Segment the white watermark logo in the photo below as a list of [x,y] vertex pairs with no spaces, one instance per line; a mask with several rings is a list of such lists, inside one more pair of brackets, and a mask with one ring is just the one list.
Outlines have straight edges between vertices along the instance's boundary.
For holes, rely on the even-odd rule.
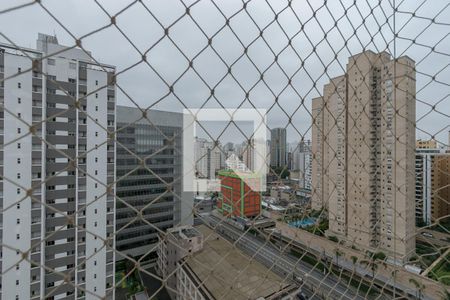
[[266,109],[255,109],[245,108],[235,109],[213,108],[207,108],[203,109],[183,109],[183,190],[186,192],[201,192],[220,191],[221,184],[220,180],[212,178],[198,178],[197,163],[195,151],[196,124],[203,121],[230,122],[251,122],[253,126],[252,134],[250,138],[251,142],[249,146],[250,155],[249,155],[251,162],[246,165],[236,157],[227,157],[226,164],[222,168],[231,170],[238,176],[254,191],[262,192],[266,190],[266,183],[267,163],[266,165],[267,146]]

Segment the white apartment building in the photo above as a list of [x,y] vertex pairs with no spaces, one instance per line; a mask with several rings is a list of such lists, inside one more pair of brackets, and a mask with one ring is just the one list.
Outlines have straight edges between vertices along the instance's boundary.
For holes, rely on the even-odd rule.
[[56,37],[40,34],[37,41],[37,50],[21,48],[0,44],[0,100],[2,104],[0,119],[2,146],[0,150],[0,170],[2,177],[0,181],[0,202],[3,210],[1,228],[1,299],[96,299],[100,297],[113,298],[114,266],[114,254],[112,250],[114,240],[114,210],[115,154],[114,141],[109,141],[106,130],[115,131],[115,87],[111,80],[115,67],[97,63],[83,50],[59,45]]

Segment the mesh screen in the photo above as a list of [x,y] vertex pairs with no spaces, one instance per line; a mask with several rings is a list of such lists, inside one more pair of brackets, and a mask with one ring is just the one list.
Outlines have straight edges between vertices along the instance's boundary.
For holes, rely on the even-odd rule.
[[158,1],[2,1],[0,9],[1,192],[1,299],[130,299],[246,299],[434,299],[448,299],[450,288],[450,23],[450,10],[448,1],[348,1],[268,0],[252,1],[182,0]]

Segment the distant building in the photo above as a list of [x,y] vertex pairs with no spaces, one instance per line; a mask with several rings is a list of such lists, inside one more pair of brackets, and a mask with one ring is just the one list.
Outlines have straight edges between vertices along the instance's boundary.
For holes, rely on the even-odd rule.
[[287,164],[287,145],[286,128],[275,128],[271,130],[271,136],[270,159],[270,167],[285,167]]
[[[221,192],[217,204],[218,210],[224,215],[228,216],[251,217],[255,217],[261,214],[261,193],[258,191],[253,191],[250,186],[254,186],[257,187],[260,183],[260,177],[250,172],[237,174],[231,170],[221,170],[218,174],[221,181]],[[245,182],[248,181],[249,185]]]
[[194,299],[198,300],[227,299],[241,300],[252,299],[268,299],[273,300],[290,299],[298,292],[298,288],[268,269],[262,264],[255,260],[249,263],[249,257],[209,228],[202,225],[196,228],[184,227],[171,229],[164,235],[160,235],[158,270],[159,275],[167,282],[167,287],[172,299],[177,300]]
[[429,148],[429,145],[422,143],[423,148],[416,149],[416,162],[415,166],[416,190],[416,223],[421,224],[429,225],[440,218],[450,215],[450,153],[445,153],[444,149]]
[[433,139],[429,140],[424,140],[418,139],[416,142],[416,149],[438,149],[436,140]]
[[224,153],[220,147],[220,145],[215,146],[214,142],[209,141],[203,138],[196,138],[194,147],[195,147],[194,157],[195,161],[196,173],[198,178],[203,178],[214,179],[218,170],[222,169],[223,159]]
[[225,162],[226,168],[226,169],[233,170],[241,172],[251,172],[251,171],[243,161],[239,159],[239,157],[233,153],[233,154],[230,155]]
[[303,188],[311,190],[312,186],[312,160],[311,147],[311,143],[309,140],[305,142],[301,141],[293,151],[293,170],[298,171],[298,178],[294,178],[299,181],[299,188]]
[[288,170],[292,170],[293,168],[293,153],[292,151],[288,151],[287,154],[287,166]]
[[241,153],[243,163],[245,164],[248,169],[253,170],[255,166],[254,163],[255,159],[255,155],[260,155],[262,154],[255,153],[255,147],[254,142],[252,139],[250,143],[246,142],[243,144],[242,155]]
[[296,196],[295,190],[288,186],[282,185],[275,185],[270,188],[270,196],[283,203],[288,203],[294,200],[295,200]]
[[201,196],[199,195],[194,197],[194,226],[204,223],[203,222],[201,215],[203,213],[209,213],[213,211],[216,203],[216,198],[213,196],[207,196],[209,195]]

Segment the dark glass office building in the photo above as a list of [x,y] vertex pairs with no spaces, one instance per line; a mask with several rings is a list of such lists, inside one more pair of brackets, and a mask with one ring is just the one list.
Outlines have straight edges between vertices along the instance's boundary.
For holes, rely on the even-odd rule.
[[[148,263],[152,263],[156,257],[156,244],[158,240],[157,235],[159,230],[163,231],[175,225],[189,223],[189,220],[181,220],[182,183],[181,179],[182,161],[182,114],[162,111],[150,110],[145,113],[137,108],[117,106],[117,163],[116,167],[117,183],[116,220],[116,249],[121,252],[134,257],[146,256],[143,260]],[[121,255],[117,255],[116,260],[122,259]],[[186,199],[186,201],[193,201],[193,199]]]

